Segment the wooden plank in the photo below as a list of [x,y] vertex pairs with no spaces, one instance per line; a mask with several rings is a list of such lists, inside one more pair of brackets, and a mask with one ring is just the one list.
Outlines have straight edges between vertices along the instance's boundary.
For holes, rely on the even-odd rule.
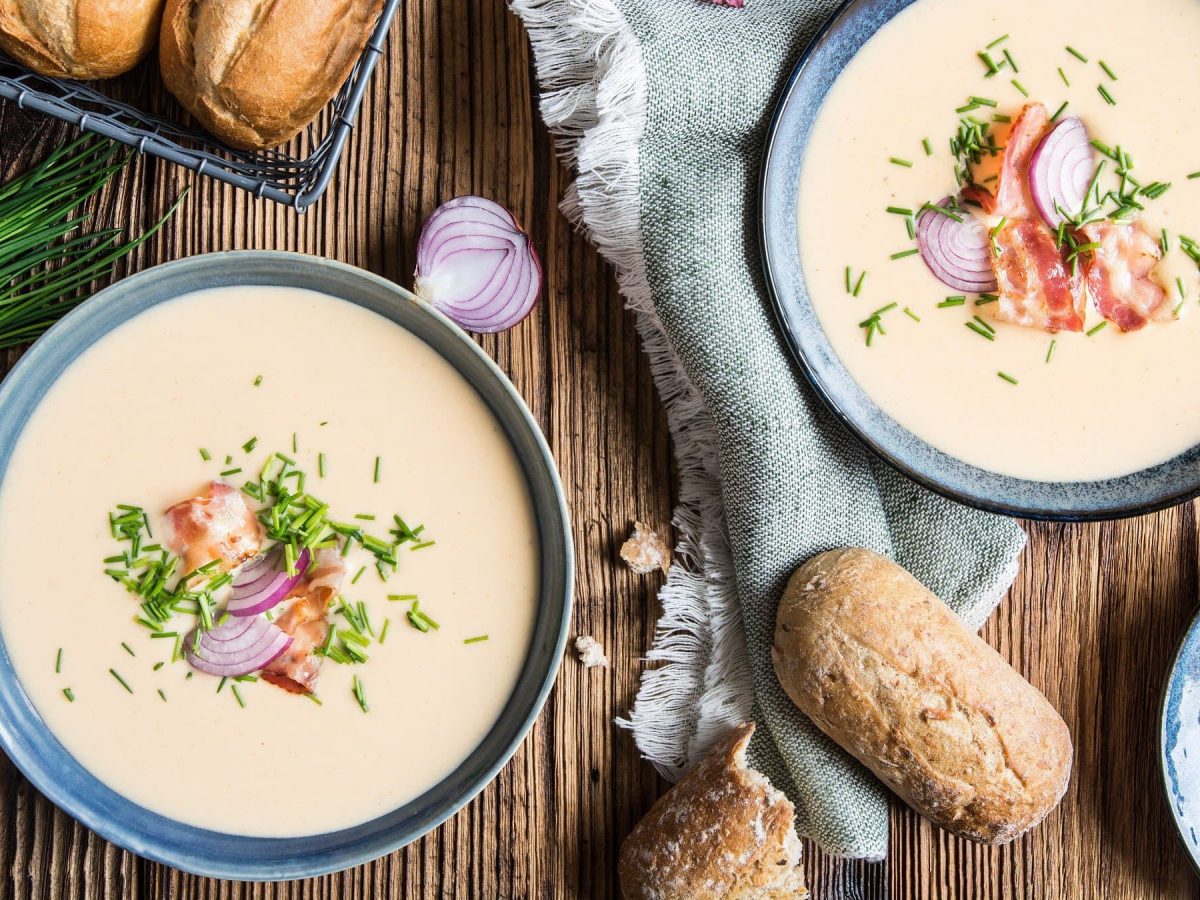
[[[187,876],[118,850],[58,812],[0,757],[0,898],[199,898],[203,900],[480,897],[616,897],[615,862],[621,839],[665,787],[611,720],[630,708],[657,613],[656,579],[634,577],[618,562],[617,550],[633,517],[667,527],[673,499],[673,470],[665,424],[633,326],[606,268],[555,208],[569,181],[538,118],[526,39],[500,0],[408,0],[367,96],[362,116],[326,199],[304,217],[152,160],[138,160],[97,203],[97,224],[147,227],[187,185],[193,190],[178,218],[119,271],[217,249],[269,248],[332,256],[408,284],[421,222],[438,203],[461,192],[481,193],[509,206],[528,227],[545,265],[545,294],[530,319],[509,334],[479,340],[515,382],[549,439],[571,504],[578,560],[573,634],[593,634],[608,650],[610,669],[586,671],[569,655],[539,724],[497,780],[446,825],[404,850],[347,873],[276,885],[248,885]],[[1170,829],[1155,762],[1158,690],[1178,636],[1197,601],[1197,508],[1191,504],[1136,521],[1098,525],[1029,524],[1031,539],[1017,583],[983,633],[1063,711],[1077,743],[1076,770],[1065,803],[1035,833],[1007,848],[983,848],[950,838],[896,804],[888,863],[846,863],[809,853],[815,897],[823,898],[856,881],[865,898],[934,898],[1195,897],[1200,887]],[[0,105],[0,178],[10,175],[69,131]],[[153,80],[133,77],[113,86],[118,93],[164,111],[174,103]]]

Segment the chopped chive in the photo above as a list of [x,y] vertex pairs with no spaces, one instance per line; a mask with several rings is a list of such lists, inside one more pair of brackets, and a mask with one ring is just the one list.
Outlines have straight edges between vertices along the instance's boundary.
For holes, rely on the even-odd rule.
[[1019,69],[1008,49],[1003,50],[1004,57],[1008,62],[1014,74],[1019,74]]
[[237,701],[240,707],[244,709],[246,705],[236,684],[231,685],[231,690]]
[[912,248],[912,249],[901,251],[890,256],[890,260],[898,260],[918,254],[920,251],[916,248]]
[[121,642],[121,645],[131,657],[135,657],[136,655],[130,646],[125,642]]
[[990,333],[995,335],[995,329],[985,320],[976,315],[972,319],[979,325]]
[[293,431],[292,438],[292,449],[293,453],[298,453],[298,440],[297,433]]
[[410,548],[411,551],[415,551],[429,547],[435,545],[437,541],[431,540],[430,541],[426,541],[415,544]]
[[1086,332],[1086,337],[1091,337],[1103,330],[1107,325],[1107,320],[1101,322]]
[[228,678],[223,676],[220,680],[215,693],[220,693],[223,688],[227,682]]
[[319,706],[323,705],[321,700],[314,694],[303,694],[305,697]]
[[390,627],[390,618],[385,618],[381,629],[378,641],[381,645],[385,642],[389,627]]
[[56,658],[55,669],[55,674],[60,674],[63,655],[63,649],[60,647],[57,652]]
[[263,376],[260,374],[255,377],[253,384],[256,387],[261,385],[263,381]]
[[1069,104],[1069,101],[1064,101],[1060,107],[1056,111],[1051,118],[1052,121],[1057,121],[1062,114],[1067,108]]
[[1200,171],[1196,171],[1187,175],[1187,178],[1190,180],[1200,179]]
[[1004,114],[993,114],[993,122],[1003,124],[1010,124],[1012,121],[1011,116]]
[[858,297],[868,273],[864,270],[859,276],[852,292],[852,296]]
[[965,305],[966,300],[966,296],[952,296],[947,298],[938,304],[937,303],[937,308],[947,308]]
[[1161,251],[1164,255],[1169,252],[1170,248],[1169,234],[1166,228],[1163,228],[1161,233],[1160,246]]
[[1012,79],[1011,82],[1014,87],[1025,97],[1028,98],[1030,95],[1027,89],[1016,79]]
[[73,703],[75,699],[72,689],[68,687],[62,690],[63,695],[68,701]]
[[354,518],[367,521],[374,521],[376,518],[376,516],[372,514],[356,513]]
[[872,318],[881,316],[886,313],[898,307],[898,303],[894,302],[878,309],[872,314]]
[[418,599],[418,595],[414,594],[405,595],[397,594],[390,594],[386,596],[389,601],[398,602],[404,602],[415,601]]
[[203,461],[211,461],[211,456],[209,452],[206,448],[199,448],[199,453]]
[[1181,276],[1176,278],[1176,282],[1177,288],[1181,299],[1186,298],[1186,292],[1183,281]]
[[129,685],[115,669],[111,668],[109,670],[111,675],[115,678],[128,693],[133,694],[133,690]]
[[977,107],[982,107],[995,108],[999,106],[998,102],[992,99],[975,96],[969,96],[969,101]]
[[929,138],[923,138],[922,143],[926,156],[932,156],[933,152],[931,144]]
[[1051,359],[1055,349],[1056,345],[1056,340],[1052,339],[1048,348],[1045,358],[1045,363],[1049,363]]
[[908,307],[906,305],[903,309],[903,312],[912,319],[917,322],[921,322],[921,317]]
[[1067,45],[1066,51],[1079,60],[1084,63],[1088,63],[1089,59],[1073,47]]
[[220,477],[229,477],[240,473],[244,470],[240,467],[232,467],[234,468],[227,469],[220,472]]
[[1067,87],[1072,86],[1066,74],[1063,69],[1059,66],[1058,72],[1062,80]]
[[890,206],[886,208],[886,212],[893,214],[905,216],[909,217],[913,215],[913,209]]
[[980,295],[973,305],[977,306],[981,306],[996,302],[998,301],[999,297],[994,294],[985,293]]
[[1116,105],[1116,101],[1104,85],[1100,84],[1097,88],[1099,93],[1108,105]]
[[319,477],[324,478],[325,476],[325,454],[322,452],[318,454],[318,473]]
[[355,674],[353,681],[353,693],[364,714],[368,712],[369,708],[366,700],[362,680]]
[[852,280],[851,267],[846,265],[845,270],[845,287],[847,295],[852,293]]
[[161,669],[165,665],[165,661],[158,661],[152,668],[153,671],[157,671]]
[[367,568],[363,565],[353,577],[350,582],[352,585],[357,583]]
[[1018,380],[1011,375],[1002,371],[998,371],[997,376],[1003,380],[1013,385],[1017,385],[1019,383]]
[[487,641],[489,636],[485,634],[464,639],[464,644],[472,644]]
[[913,162],[902,158],[894,157],[890,157],[890,162],[901,167],[912,168],[914,164]]
[[990,43],[986,45],[986,49],[993,49],[1008,39],[1011,36],[1007,33],[994,40]]
[[373,479],[374,483],[379,483],[380,479],[381,457],[376,455],[375,459]]
[[1177,320],[1181,311],[1184,305],[1184,301],[1180,300],[1178,304],[1174,307],[1172,314]]
[[242,446],[243,451],[248,454],[252,452],[257,444],[258,440],[256,436],[253,436],[245,442]]
[[230,455],[226,455],[224,462],[224,464],[228,466],[232,463],[232,456]]
[[979,325],[974,321],[969,321],[963,324],[975,333],[989,341],[995,341],[995,335]]
[[999,70],[995,62],[989,53],[985,51],[980,51],[976,53],[978,57],[984,64],[986,69],[985,77],[993,77]]
[[1119,79],[1113,71],[1105,61],[1102,58],[1099,62],[1099,65],[1104,72],[1114,81],[1118,81]]

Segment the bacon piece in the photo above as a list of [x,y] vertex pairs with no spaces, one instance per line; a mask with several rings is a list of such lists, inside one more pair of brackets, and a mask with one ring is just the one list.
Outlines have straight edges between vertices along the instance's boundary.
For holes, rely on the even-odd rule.
[[979,206],[985,213],[990,214],[995,212],[997,203],[996,198],[987,188],[977,184],[970,184],[962,189],[960,193],[960,199],[967,204],[973,203]]
[[1145,326],[1149,320],[1172,319],[1172,309],[1166,290],[1151,276],[1162,256],[1160,244],[1141,223],[1098,222],[1084,226],[1079,233],[1087,243],[1098,244],[1085,268],[1085,281],[1088,293],[1096,309],[1123,332],[1135,331]]
[[165,513],[167,531],[165,542],[169,548],[183,559],[185,575],[214,560],[221,560],[220,571],[229,571],[245,560],[257,554],[261,546],[261,528],[254,514],[248,506],[242,493],[220,481],[212,481],[208,497],[197,497],[172,505]]
[[345,563],[336,549],[324,548],[317,551],[314,561],[293,593],[298,599],[273,623],[293,638],[293,644],[262,671],[261,678],[292,693],[312,694],[315,687],[323,657],[314,653],[315,649],[324,643],[329,632],[327,613],[329,604],[340,589],[346,572]]
[[1039,102],[1026,105],[1011,127],[1004,152],[997,183],[994,208],[986,211],[1010,218],[1031,218],[1037,215],[1029,190],[1027,172],[1031,157],[1050,125],[1050,115],[1046,107]]
[[996,318],[1010,323],[1041,328],[1052,333],[1083,330],[1085,297],[1080,279],[1066,263],[1052,231],[1040,221],[1018,220],[1008,222],[995,234],[993,244],[993,263],[996,271],[1000,294]]

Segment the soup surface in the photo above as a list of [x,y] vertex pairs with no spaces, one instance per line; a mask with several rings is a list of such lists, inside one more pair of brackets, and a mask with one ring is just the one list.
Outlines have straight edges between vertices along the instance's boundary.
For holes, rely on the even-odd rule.
[[[506,704],[526,657],[537,602],[539,548],[523,473],[498,423],[468,383],[423,342],[375,313],[312,291],[248,286],[203,291],[157,306],[111,332],[74,362],[39,406],[18,442],[0,494],[0,629],[22,684],[53,733],[86,768],[119,793],[175,820],[232,833],[279,837],[320,833],[364,822],[415,797],[451,772],[481,741]],[[145,507],[155,536],[164,532],[161,510],[204,491],[211,478],[241,488],[277,450],[306,472],[307,490],[331,505],[332,515],[385,535],[397,513],[422,536],[397,548],[398,567],[384,583],[365,547],[350,549],[342,597],[364,603],[374,634],[362,665],[323,663],[315,691],[321,705],[262,681],[226,684],[176,658],[175,642],[137,623],[138,599],[104,574],[105,559],[118,552],[106,515],[119,503]],[[420,607],[439,627],[421,631],[407,618],[412,602],[388,598],[419,596]],[[362,687],[363,710],[353,691],[356,675]]]
[[[1188,178],[1200,168],[1193,132],[1200,110],[1194,75],[1200,68],[1200,3],[1148,0],[1138,4],[1135,27],[1119,0],[1009,0],[1000,4],[965,4],[952,0],[918,0],[877,33],[851,62],[825,101],[807,152],[799,194],[799,242],[806,283],[831,345],[852,376],[886,413],[920,437],[953,456],[985,469],[1037,480],[1089,480],[1126,474],[1168,459],[1200,442],[1200,407],[1189,398],[1200,377],[1200,278],[1177,236],[1200,237],[1200,180]],[[1155,275],[1177,305],[1172,319],[1125,334],[1103,320],[1089,302],[1085,332],[1055,334],[997,321],[994,305],[971,294],[961,305],[946,305],[947,298],[961,293],[938,282],[917,254],[891,258],[914,247],[902,213],[957,192],[950,141],[965,114],[987,122],[1003,146],[1009,119],[1034,100],[1081,119],[1094,139],[1129,152],[1139,182],[1172,184],[1139,215],[1155,238],[1166,228],[1169,248]],[[885,333],[875,332],[868,347],[863,321],[893,303],[881,317]],[[966,326],[976,315],[995,331],[991,341]],[[979,50],[1004,66],[990,78]],[[973,96],[995,103],[960,112]]]

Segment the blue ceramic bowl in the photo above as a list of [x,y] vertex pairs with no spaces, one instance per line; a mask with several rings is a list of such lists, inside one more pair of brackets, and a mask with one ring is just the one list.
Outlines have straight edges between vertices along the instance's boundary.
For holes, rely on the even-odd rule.
[[883,26],[916,0],[850,0],[832,17],[804,53],[784,89],[769,130],[761,179],[761,244],[768,287],[783,333],[804,374],[835,415],[875,453],[919,484],[967,504],[1000,513],[1031,518],[1063,520],[1109,519],[1139,514],[1174,505],[1200,493],[1200,447],[1193,448],[1166,463],[1119,478],[1079,482],[1039,482],[1002,475],[967,464],[921,440],[884,413],[856,383],[836,355],[819,322],[805,284],[797,239],[797,213],[800,180],[811,130],[828,92],[857,51]]
[[15,443],[29,417],[54,382],[81,352],[123,322],[155,305],[199,289],[236,285],[275,285],[308,288],[339,297],[383,315],[427,343],[472,384],[505,430],[527,478],[539,531],[541,559],[540,598],[526,663],[508,705],[485,739],[453,773],[423,795],[384,816],[355,827],[310,837],[270,839],[228,835],[183,824],[148,810],[115,793],[81,766],[49,731],[21,687],[0,634],[0,745],[25,776],[56,805],[107,839],[139,855],[200,875],[247,880],[273,880],[314,876],[360,864],[402,847],[439,825],[477,795],[511,758],[544,704],[561,660],[569,621],[574,567],[568,512],[551,454],[525,404],[502,372],[460,329],[430,307],[410,300],[391,283],[359,269],[313,257],[276,252],[237,252],[203,255],[153,268],[104,290],[64,318],[28,351],[0,387],[0,482],[4,477]]
[[[1183,709],[1184,688],[1189,683],[1200,692],[1200,613],[1193,620],[1180,645],[1172,664],[1164,690],[1160,718],[1160,746],[1159,763],[1168,806],[1178,833],[1194,865],[1200,870],[1200,777],[1191,786],[1176,764],[1176,757],[1183,753],[1181,737],[1186,741],[1188,736],[1181,733],[1191,726],[1193,739],[1200,738],[1200,724]],[[1189,748],[1188,756],[1200,767],[1200,739]],[[1195,810],[1195,816],[1188,816],[1189,806]]]

